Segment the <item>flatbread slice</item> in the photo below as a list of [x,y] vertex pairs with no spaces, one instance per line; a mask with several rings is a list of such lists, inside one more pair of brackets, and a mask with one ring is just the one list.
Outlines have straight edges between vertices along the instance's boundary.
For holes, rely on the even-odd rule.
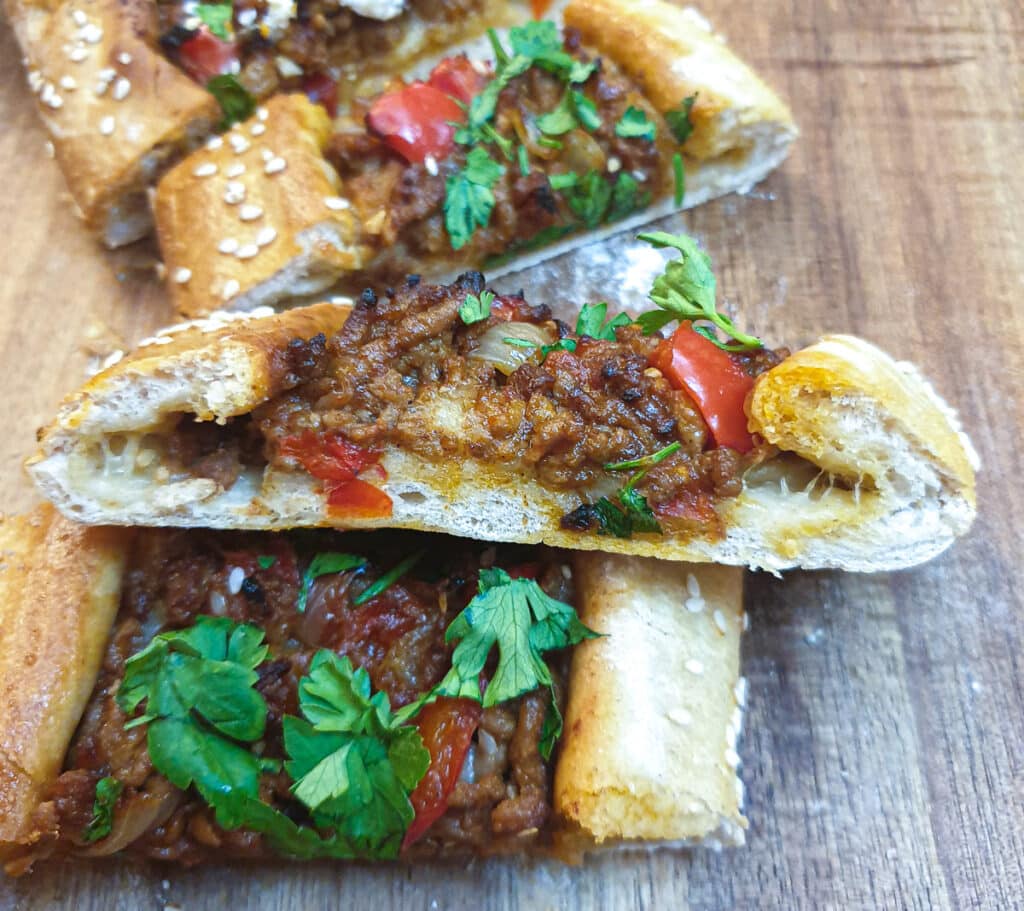
[[[637,324],[618,329],[614,339],[576,335],[518,296],[493,298],[489,317],[466,326],[460,313],[488,298],[481,275],[468,275],[450,287],[411,282],[385,299],[368,292],[355,308],[327,303],[274,316],[226,318],[172,329],[89,382],[65,402],[28,467],[42,493],[67,515],[87,522],[264,529],[310,526],[415,528],[479,538],[772,569],[830,567],[866,571],[912,566],[939,554],[970,526],[975,512],[975,456],[954,415],[917,371],[861,339],[834,334],[792,355],[767,351],[729,357],[725,368],[741,389],[719,415],[698,411],[692,390],[676,389],[654,362],[672,341],[643,336]],[[727,441],[712,419],[730,420],[739,439]],[[706,345],[683,323],[691,343]]]
[[[657,563],[653,565],[589,554],[573,568],[566,555],[542,549],[505,549],[430,536],[235,534],[204,531],[82,529],[45,508],[10,525],[22,534],[0,582],[4,621],[0,716],[5,734],[0,760],[0,854],[10,875],[22,874],[38,859],[126,854],[184,865],[270,857],[410,860],[504,853],[549,855],[572,861],[599,847],[742,843],[741,791],[732,754],[739,723],[740,570]],[[528,592],[544,606],[606,627],[599,649],[578,652],[570,675],[553,627],[535,642],[555,688],[530,683],[490,704],[468,695],[419,704],[416,694],[446,680],[457,659],[443,637],[467,603],[488,608],[476,586],[488,572],[507,600]],[[429,549],[430,562],[385,581],[380,571],[411,548]],[[646,718],[656,738],[641,755],[623,725],[624,714]],[[567,712],[558,752],[548,756],[542,746],[558,703]],[[679,783],[651,795],[654,769],[668,770]],[[616,644],[632,668],[629,681],[611,660]],[[358,708],[372,696],[375,721],[359,720]],[[338,769],[354,752],[364,758],[344,776]],[[523,646],[504,639],[503,661]],[[496,659],[487,664],[487,679],[499,679]]]
[[[487,42],[468,46],[469,61],[454,48],[434,71],[415,71],[428,81],[394,84],[370,100],[357,99],[334,123],[332,132],[303,111],[309,105],[300,97],[267,108],[228,134],[224,148],[196,152],[170,172],[156,188],[156,221],[173,303],[187,316],[267,305],[290,305],[333,282],[358,290],[366,283],[397,282],[410,273],[449,280],[466,268],[486,268],[492,276],[524,267],[578,245],[757,183],[784,160],[797,132],[788,108],[697,14],[661,0],[635,4],[621,0],[573,0],[564,7],[564,47],[550,22],[555,48],[541,54],[541,23],[503,33],[504,55],[522,49],[537,55],[529,68],[499,63]],[[332,247],[360,254],[340,256],[326,243],[321,257],[309,257],[310,224],[346,218],[346,237]],[[489,119],[478,113],[477,103],[499,84],[505,86]],[[326,172],[308,184],[293,177],[293,170]],[[458,132],[449,124],[468,117],[471,126]],[[449,142],[428,138],[448,129]]]

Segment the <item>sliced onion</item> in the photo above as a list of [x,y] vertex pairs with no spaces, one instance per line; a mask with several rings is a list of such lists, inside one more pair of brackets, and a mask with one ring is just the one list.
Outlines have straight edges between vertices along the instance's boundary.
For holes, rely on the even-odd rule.
[[[535,324],[522,322],[507,322],[493,326],[481,337],[479,346],[467,356],[490,363],[507,377],[525,363],[540,363],[540,346],[551,344],[555,341],[550,332]],[[505,338],[515,338],[530,342],[533,347],[519,347],[505,342]]]

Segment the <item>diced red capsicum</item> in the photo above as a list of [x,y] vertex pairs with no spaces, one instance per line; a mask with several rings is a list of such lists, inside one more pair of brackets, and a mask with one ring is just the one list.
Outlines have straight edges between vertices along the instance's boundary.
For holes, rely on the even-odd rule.
[[230,72],[239,58],[237,48],[234,41],[225,41],[215,36],[204,24],[193,37],[181,44],[178,52],[180,64],[190,77],[204,85],[214,76]]
[[481,89],[485,80],[464,56],[442,60],[434,69],[427,82],[415,82],[381,96],[374,101],[367,116],[368,127],[410,163],[421,163],[429,156],[441,159],[453,149],[455,129],[451,124],[464,121],[465,113],[459,103],[468,104]]
[[381,518],[391,515],[393,502],[384,491],[358,478],[358,474],[379,463],[380,453],[364,449],[352,443],[339,434],[319,434],[312,431],[307,431],[299,435],[283,438],[278,445],[281,455],[295,459],[314,477],[324,482],[329,510],[334,514],[362,518]]
[[662,372],[673,387],[687,391],[699,408],[708,426],[715,445],[731,448],[741,453],[748,452],[753,446],[753,440],[747,428],[747,418],[744,408],[745,401],[754,381],[728,352],[722,350],[694,330],[689,322],[684,322],[672,336],[659,344],[650,359],[651,364]]
[[403,849],[408,847],[424,835],[433,823],[442,816],[447,809],[450,796],[458,781],[475,732],[480,722],[482,711],[480,704],[468,699],[455,699],[442,697],[422,709],[414,722],[430,755],[430,764],[426,773],[409,796],[416,815],[403,840]]
[[337,84],[324,72],[305,76],[302,83],[302,90],[311,101],[324,107],[327,112],[331,117],[335,116],[337,109]]

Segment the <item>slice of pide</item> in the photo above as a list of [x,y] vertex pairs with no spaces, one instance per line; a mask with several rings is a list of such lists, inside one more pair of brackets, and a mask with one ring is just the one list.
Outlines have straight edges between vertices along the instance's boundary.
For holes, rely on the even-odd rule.
[[155,199],[156,220],[168,278],[177,308],[189,315],[204,314],[219,305],[248,310],[264,302],[313,294],[333,284],[339,274],[361,269],[370,255],[361,227],[347,200],[340,196],[340,181],[321,153],[332,131],[325,109],[297,93],[272,97],[245,125],[237,125],[173,168],[160,183]]
[[[517,853],[550,854],[572,860],[596,841],[654,846],[742,835],[736,783],[725,742],[734,743],[739,724],[734,706],[741,608],[739,570],[676,564],[638,573],[621,557],[606,575],[630,579],[601,593],[595,586],[603,557],[587,557],[578,591],[567,554],[542,548],[510,548],[435,536],[235,533],[133,529],[115,549],[109,531],[81,530],[48,513],[33,519],[43,529],[20,540],[15,573],[0,576],[5,623],[2,719],[7,740],[0,799],[7,808],[0,843],[8,873],[22,873],[39,858],[94,857],[121,853],[183,864],[269,857],[389,860]],[[689,784],[663,791],[653,812],[640,767],[623,758],[632,745],[615,740],[627,732],[607,703],[614,692],[621,701],[647,696],[634,715],[667,712],[677,726],[647,746],[647,768],[670,769]],[[577,611],[607,624],[603,648],[568,667],[571,646],[594,636]],[[633,668],[628,687],[606,655],[616,636]],[[624,816],[607,832],[596,809],[618,788],[614,810]],[[22,580],[67,579],[69,571],[76,584],[25,589]],[[594,703],[594,718],[564,727],[561,710],[572,720]],[[709,767],[711,755],[727,764],[725,786]],[[699,656],[707,674],[695,689],[689,681]],[[30,787],[19,781],[23,765],[31,771]],[[639,628],[658,623],[646,642]]]
[[[486,267],[494,274],[519,268],[600,236],[756,183],[783,160],[797,132],[786,105],[694,15],[662,0],[646,3],[635,17],[627,4],[581,0],[567,5],[561,34],[553,21],[535,22],[493,36],[493,47],[470,46],[467,56],[452,52],[418,80],[395,80],[382,94],[352,100],[328,131],[326,121],[317,127],[318,141],[308,144],[311,162],[331,175],[332,186],[280,191],[284,153],[265,141],[252,143],[270,158],[237,179],[252,195],[271,194],[277,203],[263,207],[259,225],[267,236],[288,237],[308,220],[329,215],[323,205],[344,212],[358,234],[362,256],[315,262],[284,246],[272,249],[234,243],[232,195],[224,195],[225,174],[211,174],[208,152],[196,153],[160,183],[157,193],[157,224],[175,306],[191,315],[225,306],[240,309],[298,299],[328,277],[351,290],[370,280],[393,284],[411,273],[449,279],[468,267]],[[238,129],[246,139],[266,126],[254,119]],[[191,216],[198,211],[213,214],[204,225]]]
[[148,234],[153,225],[146,192],[175,157],[194,147],[221,119],[216,99],[163,57],[157,46],[157,5],[143,0],[75,0],[50,4],[39,0],[6,0],[6,11],[25,59],[29,83],[36,95],[38,109],[52,141],[55,155],[86,225],[110,247],[122,246]]
[[743,786],[738,774],[737,744],[746,696],[746,681],[739,676],[740,642],[744,621],[741,595],[742,577],[732,568],[705,565],[697,572],[686,564],[598,554],[576,554],[574,575],[581,620],[606,636],[582,643],[574,650],[565,723],[570,735],[563,746],[555,776],[554,807],[567,826],[559,835],[563,845],[583,850],[661,843],[739,845],[744,843]]
[[60,772],[64,754],[88,702],[105,650],[109,628],[118,609],[127,535],[123,529],[90,528],[69,523],[47,505],[28,516],[7,518],[0,527],[0,776],[0,859],[9,860],[14,853],[29,852],[52,836],[54,821],[51,810],[41,806],[48,789]]
[[[605,306],[584,308],[574,332],[519,296],[496,297],[475,272],[446,287],[410,282],[383,299],[368,291],[354,308],[326,305],[232,323],[207,334],[187,331],[165,346],[147,348],[96,377],[66,401],[28,466],[42,492],[68,515],[93,523],[266,528],[331,525],[343,528],[405,527],[497,540],[778,569],[796,566],[875,570],[910,566],[939,553],[970,526],[975,510],[973,453],[954,416],[915,369],[856,338],[832,335],[793,355],[761,347],[711,308],[703,313],[713,326],[727,326],[748,349],[729,353],[691,313],[669,338],[644,333],[689,312],[683,295],[715,287],[704,256],[688,238],[668,238],[687,252],[651,290],[668,308],[606,322]],[[274,384],[255,385],[248,374],[267,364],[293,363]],[[341,326],[328,342],[311,331]]]

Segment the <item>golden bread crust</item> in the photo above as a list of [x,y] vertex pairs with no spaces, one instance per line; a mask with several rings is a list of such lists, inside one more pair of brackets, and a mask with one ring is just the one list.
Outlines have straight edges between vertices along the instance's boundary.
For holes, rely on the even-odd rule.
[[642,840],[695,843],[712,835],[729,842],[742,842],[745,825],[737,776],[736,738],[740,727],[742,689],[738,686],[742,624],[742,570],[720,566],[684,564],[597,554],[577,554],[574,563],[577,609],[584,623],[607,636],[578,645],[573,654],[563,741],[554,783],[554,807],[561,819],[590,842]]
[[742,128],[753,124],[774,123],[796,134],[791,113],[781,99],[691,11],[663,0],[571,0],[565,10],[565,25],[580,31],[584,45],[613,60],[632,78],[661,113],[678,108],[684,98],[697,94],[690,116],[694,129],[683,148],[694,159],[711,159],[735,148]]
[[0,525],[0,786],[0,857],[9,854],[13,848],[33,844],[48,834],[33,815],[45,791],[59,773],[68,746],[93,687],[119,603],[127,530],[73,525],[47,505],[26,516],[9,518]]
[[7,0],[7,12],[24,55],[39,111],[49,133],[68,186],[90,230],[100,234],[111,247],[130,242],[148,233],[151,227],[146,191],[166,162],[210,131],[220,117],[215,98],[163,57],[156,45],[156,6],[147,0],[72,0],[62,3],[42,3],[29,0]]
[[[339,179],[321,153],[331,134],[331,123],[323,108],[299,94],[275,96],[251,118],[183,160],[160,181],[155,194],[155,219],[173,302],[177,309],[189,316],[200,316],[222,307],[249,308],[288,296],[316,293],[334,282],[342,274],[362,267],[369,251],[361,242],[361,225],[342,195]],[[299,260],[307,263],[302,275],[290,280],[282,272]]]

